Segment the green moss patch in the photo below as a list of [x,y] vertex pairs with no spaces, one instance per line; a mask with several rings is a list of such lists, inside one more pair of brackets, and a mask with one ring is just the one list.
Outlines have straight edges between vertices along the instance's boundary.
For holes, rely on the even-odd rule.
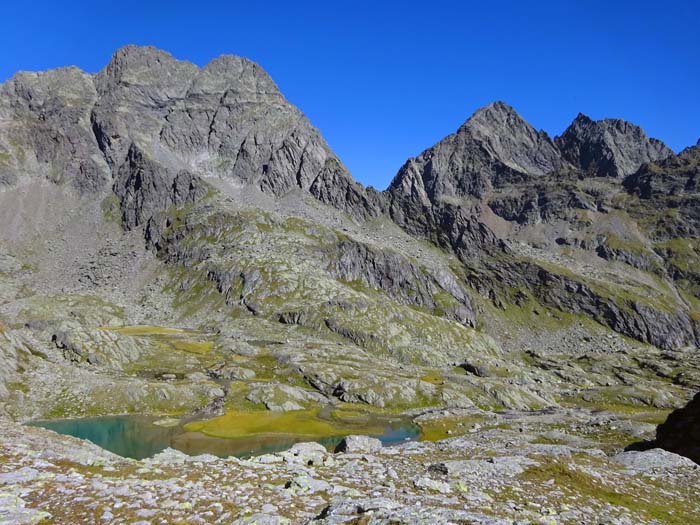
[[213,347],[213,341],[201,340],[203,335],[196,331],[167,327],[144,325],[135,325],[115,328],[109,327],[102,327],[102,329],[116,332],[125,335],[148,338],[152,339],[162,347],[168,349],[195,354],[205,354],[211,351]]
[[299,436],[306,436],[310,438],[338,437],[354,433],[371,434],[381,434],[384,428],[380,423],[368,418],[362,424],[358,421],[346,420],[331,416],[327,418],[320,415],[320,409],[311,409],[288,412],[248,411],[235,410],[228,412],[224,415],[210,420],[193,422],[185,426],[187,431],[201,432],[208,436],[224,438],[239,438],[254,435],[264,435],[277,434]]

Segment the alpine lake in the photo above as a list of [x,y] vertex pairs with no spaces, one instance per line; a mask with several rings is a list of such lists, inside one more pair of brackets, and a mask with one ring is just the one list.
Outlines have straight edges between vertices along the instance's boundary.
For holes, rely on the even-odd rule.
[[317,441],[331,450],[348,434],[363,434],[378,438],[386,445],[417,439],[420,435],[420,428],[405,417],[392,417],[354,412],[337,411],[331,408],[322,409],[287,412],[228,412],[224,415],[210,420],[194,420],[138,415],[118,415],[69,419],[38,420],[28,424],[89,441],[120,456],[139,460],[153,456],[169,447],[191,455],[210,454],[221,457],[237,456],[242,458],[285,450],[297,442]]

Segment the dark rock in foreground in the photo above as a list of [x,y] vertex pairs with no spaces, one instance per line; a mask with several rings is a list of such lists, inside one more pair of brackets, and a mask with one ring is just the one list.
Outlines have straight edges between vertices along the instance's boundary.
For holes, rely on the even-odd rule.
[[700,464],[700,392],[685,406],[672,412],[664,423],[658,426],[657,431],[655,445],[668,451],[685,456]]

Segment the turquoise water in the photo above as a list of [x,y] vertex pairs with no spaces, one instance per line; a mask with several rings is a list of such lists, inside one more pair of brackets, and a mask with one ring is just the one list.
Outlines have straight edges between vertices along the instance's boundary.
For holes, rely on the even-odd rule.
[[[64,434],[91,441],[102,448],[124,457],[139,459],[150,457],[167,448],[171,447],[191,455],[208,453],[223,457],[233,456],[244,457],[283,450],[300,441],[308,441],[308,438],[280,435],[251,436],[243,438],[231,439],[212,438],[200,433],[187,432],[180,426],[166,428],[154,424],[159,418],[134,415],[57,420],[36,421],[30,424]],[[386,445],[394,444],[408,440],[415,439],[419,436],[419,428],[407,420],[393,420],[385,422],[383,434],[375,436]],[[330,448],[338,444],[342,438],[318,439],[321,444]]]
[[137,459],[141,459],[152,456],[170,446],[170,442],[177,433],[178,428],[165,428],[152,424],[157,419],[139,416],[108,416],[105,417],[39,421],[30,424],[52,430],[61,434],[73,436],[82,439],[88,440],[103,448],[121,456]]

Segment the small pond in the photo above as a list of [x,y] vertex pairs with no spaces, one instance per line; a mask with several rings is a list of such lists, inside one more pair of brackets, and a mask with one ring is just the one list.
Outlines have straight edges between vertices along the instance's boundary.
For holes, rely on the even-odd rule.
[[[245,457],[288,449],[294,443],[304,441],[317,441],[331,449],[341,441],[341,437],[320,437],[296,436],[292,434],[276,433],[260,434],[236,438],[219,438],[211,437],[199,432],[187,432],[181,424],[166,426],[159,424],[164,418],[135,415],[125,415],[70,419],[35,421],[31,425],[45,428],[63,434],[91,441],[102,448],[124,457],[139,459],[150,457],[169,447],[179,450],[189,455],[212,454],[222,457],[234,456]],[[408,440],[416,439],[420,433],[419,428],[409,420],[393,418],[380,421],[384,432],[374,435],[386,445],[394,444]]]

